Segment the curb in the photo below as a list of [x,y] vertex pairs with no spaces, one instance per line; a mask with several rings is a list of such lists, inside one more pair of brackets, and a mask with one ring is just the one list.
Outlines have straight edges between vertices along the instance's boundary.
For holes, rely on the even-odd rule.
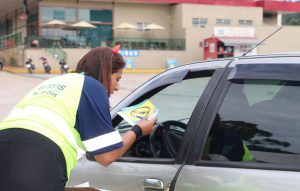
[[[163,69],[143,69],[139,70],[133,69],[124,69],[123,72],[126,73],[160,73],[166,71]],[[27,69],[22,67],[16,67],[8,66],[4,66],[2,70],[10,73],[23,74],[27,74],[29,73]],[[37,69],[32,73],[37,74],[45,74],[44,70],[42,69]],[[60,69],[52,69],[51,72],[51,74],[61,74]],[[75,69],[72,68],[68,71],[72,72],[76,70]]]

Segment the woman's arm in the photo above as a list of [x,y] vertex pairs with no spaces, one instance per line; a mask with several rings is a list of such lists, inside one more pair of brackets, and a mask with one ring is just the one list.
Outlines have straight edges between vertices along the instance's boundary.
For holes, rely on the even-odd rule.
[[[95,158],[97,162],[104,166],[108,166],[110,164],[115,161],[126,153],[129,148],[133,145],[137,138],[135,133],[133,133],[135,132],[131,130],[127,132],[122,136],[123,142],[123,147],[120,148],[112,151],[106,152],[101,154],[95,155]],[[147,135],[151,133],[152,129],[155,124],[157,120],[157,118],[155,118],[151,120],[141,120],[136,124],[141,128],[143,136],[144,135]]]

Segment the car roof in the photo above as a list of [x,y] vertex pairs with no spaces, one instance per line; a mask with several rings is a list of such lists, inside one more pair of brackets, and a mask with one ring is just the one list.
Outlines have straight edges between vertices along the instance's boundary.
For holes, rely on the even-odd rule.
[[294,64],[300,64],[300,52],[282,52],[282,53],[260,54],[256,55],[252,55],[233,57],[228,58],[216,59],[202,61],[194,62],[184,65],[179,66],[170,70],[167,70],[166,73],[172,72],[176,72],[180,70],[185,70],[194,71],[206,69],[212,69],[225,67],[228,63],[232,62],[230,65],[231,68],[237,64],[241,64],[262,63],[266,64],[270,63],[275,64],[273,63],[283,64],[287,63]]
[[279,53],[275,54],[269,54],[261,55],[245,56],[235,57],[233,62],[231,63],[229,67],[233,67],[237,64],[300,64],[300,53]]

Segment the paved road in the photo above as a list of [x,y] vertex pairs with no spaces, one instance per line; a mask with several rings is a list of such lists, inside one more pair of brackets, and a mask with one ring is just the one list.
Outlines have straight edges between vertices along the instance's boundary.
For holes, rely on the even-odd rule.
[[[55,76],[56,75],[38,74],[16,74],[8,73],[0,70],[0,120],[2,120],[17,103],[24,96],[34,87],[45,79]],[[148,79],[152,77],[157,74],[137,73],[124,73],[122,78],[120,82],[120,90],[112,95],[110,99],[110,103],[112,107],[114,106],[136,88],[143,83]]]

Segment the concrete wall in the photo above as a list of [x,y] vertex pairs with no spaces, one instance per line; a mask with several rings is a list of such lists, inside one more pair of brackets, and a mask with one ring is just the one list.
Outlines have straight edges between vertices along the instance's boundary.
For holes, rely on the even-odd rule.
[[80,59],[91,50],[89,49],[74,49],[68,48],[70,49],[62,49],[67,53],[68,57],[67,60],[67,64],[68,64],[70,68],[75,68]]
[[122,3],[115,3],[114,10],[114,19],[113,17],[114,26],[117,26],[124,22],[127,22],[135,25],[139,22],[154,23],[159,25],[165,28],[165,30],[142,31],[138,31],[135,29],[115,29],[114,32],[115,37],[130,38],[170,38],[170,6],[163,4],[142,4],[126,3],[128,4]]
[[24,58],[23,46],[19,46],[19,47],[7,49],[0,51],[0,57],[3,58],[4,58],[5,62],[4,64],[7,65],[11,65],[11,58],[15,60],[18,66],[23,66],[24,61],[23,57]]
[[230,6],[204,5],[186,4],[182,4],[183,8],[183,27],[186,28],[192,28],[192,18],[207,18],[208,20],[208,24],[206,25],[215,25],[216,23],[216,19],[230,19],[231,21],[231,26],[234,25],[238,25],[238,20],[240,19],[253,20],[253,25],[262,25],[263,21],[263,9],[259,7],[244,7]]
[[[258,53],[261,54],[271,53],[282,52],[300,52],[300,40],[298,36],[299,36],[300,32],[300,27],[292,26],[285,26],[285,27],[268,39],[262,45],[258,47]],[[261,40],[268,36],[277,29],[278,29],[278,27],[272,26],[265,26],[261,27],[256,27],[256,33],[259,38]]]
[[[135,65],[135,69],[165,69],[166,67],[166,63],[167,59],[176,59],[179,65],[180,64],[185,64],[185,57],[184,59],[185,52],[183,51],[154,51],[156,52],[149,50],[140,50],[140,56],[138,57],[124,57],[124,59],[131,58],[129,59],[134,59]],[[64,50],[68,55],[68,64],[71,68],[75,68],[80,59],[91,49],[64,49]]]
[[197,60],[198,61],[203,59],[203,48],[199,46],[201,41],[202,43],[203,39],[208,38],[212,36],[214,32],[214,27],[210,25],[211,26],[207,26],[204,28],[192,28],[186,29],[186,37],[187,35],[186,42],[186,60],[189,61],[193,61]]
[[175,39],[185,39],[186,35],[185,33],[185,29],[183,27],[183,8],[182,4],[178,4],[176,5],[171,5],[170,8],[170,15],[169,19],[170,27],[170,38]]
[[[158,51],[144,50],[140,50],[140,57],[124,57],[124,59],[131,58],[129,59],[134,59],[135,65],[135,69],[139,70],[142,69],[166,69],[166,65],[167,59],[176,59],[179,66],[180,65],[186,64],[187,60],[189,62],[196,60],[191,57],[188,57],[185,51]],[[44,55],[48,60],[49,64],[51,65],[52,69],[59,69],[58,60],[56,59],[46,51],[43,49],[26,49],[24,58],[26,59],[31,58],[38,69],[43,68],[41,60],[39,58]],[[81,58],[91,50],[89,49],[63,49],[68,55],[67,63],[70,68],[74,69]]]

